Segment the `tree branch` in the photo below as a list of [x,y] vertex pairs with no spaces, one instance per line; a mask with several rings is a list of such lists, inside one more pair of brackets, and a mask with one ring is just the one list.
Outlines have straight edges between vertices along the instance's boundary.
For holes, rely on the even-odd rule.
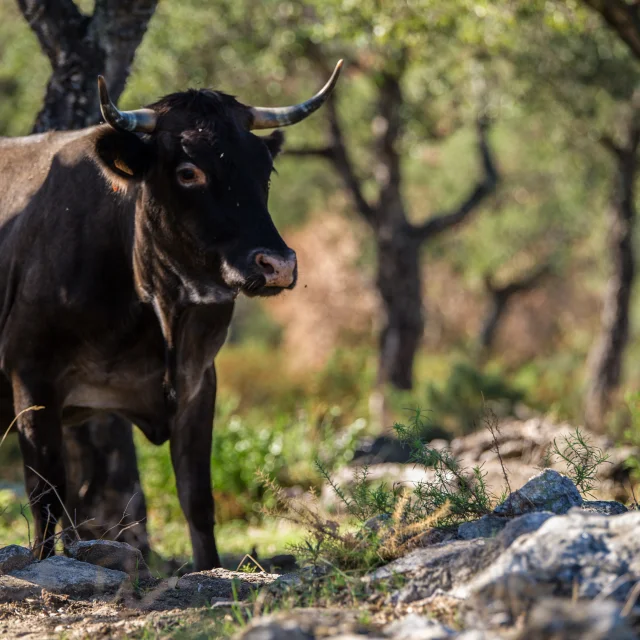
[[547,263],[541,265],[507,284],[502,286],[496,286],[491,275],[485,275],[485,287],[490,294],[495,297],[503,297],[508,298],[517,293],[528,291],[534,288],[539,282],[542,279],[551,273],[551,265]]
[[313,156],[320,157],[331,160],[333,159],[334,151],[333,147],[329,146],[324,147],[315,147],[303,148],[285,149],[286,155],[305,157]]
[[512,297],[516,294],[531,290],[545,277],[551,273],[551,265],[547,263],[534,269],[508,284],[499,287],[495,285],[491,275],[485,275],[485,286],[490,296],[490,302],[488,311],[483,321],[479,338],[480,347],[488,351],[493,344],[499,326]]
[[405,217],[404,206],[398,206],[402,199],[401,192],[401,166],[400,155],[397,147],[403,131],[403,120],[401,113],[404,102],[400,82],[404,67],[404,57],[397,61],[395,72],[384,72],[380,74],[380,78],[378,83],[379,97],[378,115],[374,121],[375,146],[376,158],[376,172],[380,186],[379,203],[380,210],[389,212],[395,210],[397,216]]
[[97,74],[104,75],[113,101],[117,101],[124,88],[132,60],[157,4],[157,0],[96,0],[92,17],[83,15],[72,0],[18,0],[18,5],[38,39],[52,66],[52,73],[47,88],[44,105],[37,118],[33,131],[40,132],[52,129],[75,129],[97,123],[100,118],[96,86]]
[[329,121],[332,152],[331,159],[337,171],[342,177],[346,187],[350,193],[358,211],[363,218],[370,224],[374,224],[375,220],[375,211],[363,195],[361,182],[356,173],[347,151],[344,139],[344,135],[338,117],[335,97],[335,92],[329,99],[327,105],[327,114]]
[[[347,151],[344,134],[338,116],[336,102],[337,91],[334,90],[324,107],[329,126],[330,142],[320,153],[304,153],[299,151],[293,155],[315,155],[323,157],[331,161],[335,169],[342,178],[346,188],[350,194],[358,212],[368,224],[375,225],[376,210],[363,195],[362,182],[356,173],[355,169]],[[322,73],[324,77],[328,77],[332,70],[327,65],[324,53],[319,45],[309,40],[303,43],[306,55]]]
[[158,0],[96,0],[94,12],[91,22],[90,32],[100,44],[106,56],[104,74],[112,99],[116,100],[124,89],[135,53],[146,31],[149,22],[155,11]]
[[629,48],[636,57],[640,59],[640,20],[638,14],[637,5],[631,5],[623,0],[583,0],[584,3],[600,14],[607,24],[617,33],[620,38]]
[[59,66],[66,52],[75,45],[77,40],[82,38],[89,22],[90,18],[81,14],[72,0],[17,0],[20,9],[29,25],[36,35],[43,51],[49,59],[53,68]]
[[350,194],[359,213],[369,224],[373,224],[375,220],[375,211],[363,195],[361,182],[356,174],[347,152],[335,105],[334,100],[331,96],[325,107],[327,110],[332,144],[322,147],[317,147],[290,149],[284,150],[287,155],[302,157],[320,157],[329,161],[333,164],[336,171],[342,178]]
[[600,137],[599,141],[602,147],[612,154],[612,155],[618,159],[621,157],[624,151],[615,141],[609,134],[604,134]]
[[480,118],[477,125],[478,135],[478,145],[483,163],[484,176],[471,193],[459,207],[452,211],[434,216],[421,225],[417,227],[416,231],[420,241],[426,241],[437,235],[462,223],[482,202],[485,198],[495,190],[499,177],[487,139],[488,122]]

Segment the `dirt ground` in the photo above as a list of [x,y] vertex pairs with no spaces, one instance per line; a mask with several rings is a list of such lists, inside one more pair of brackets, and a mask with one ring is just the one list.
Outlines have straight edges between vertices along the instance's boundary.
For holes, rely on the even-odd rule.
[[212,632],[230,613],[235,601],[246,599],[254,588],[273,582],[279,576],[272,574],[231,572],[223,570],[214,570],[133,586],[129,583],[115,595],[76,598],[50,592],[45,589],[30,597],[22,597],[14,602],[0,603],[0,638],[38,639],[59,638],[71,639],[82,638],[149,638],[180,635],[193,637],[193,629],[204,622]]
[[90,638],[95,639],[110,638],[153,637],[157,635],[171,634],[201,621],[206,617],[213,623],[215,617],[223,618],[227,612],[222,608],[218,611],[198,609],[177,609],[166,611],[147,611],[102,601],[78,601],[48,593],[43,599],[31,599],[21,602],[0,604],[0,638],[18,638],[28,640],[42,640],[52,638]]

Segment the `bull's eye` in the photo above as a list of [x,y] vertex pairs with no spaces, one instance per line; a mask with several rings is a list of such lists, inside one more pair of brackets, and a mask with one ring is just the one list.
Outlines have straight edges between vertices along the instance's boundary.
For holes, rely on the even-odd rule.
[[180,185],[184,187],[196,187],[205,185],[207,181],[205,173],[197,166],[191,163],[181,163],[176,170],[177,179]]

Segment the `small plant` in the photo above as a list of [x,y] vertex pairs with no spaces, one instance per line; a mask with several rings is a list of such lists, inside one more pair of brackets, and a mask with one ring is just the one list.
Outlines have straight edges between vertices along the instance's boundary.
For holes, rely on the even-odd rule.
[[357,470],[352,484],[346,487],[338,485],[326,467],[317,460],[316,464],[320,473],[344,506],[347,516],[341,523],[324,513],[315,495],[311,492],[300,498],[289,498],[276,482],[262,474],[260,479],[271,490],[277,505],[276,509],[268,511],[268,515],[278,515],[304,527],[309,533],[304,542],[293,549],[301,558],[317,566],[349,571],[367,570],[401,556],[413,547],[417,546],[424,535],[434,528],[453,526],[463,521],[481,516],[491,511],[493,498],[488,491],[481,468],[465,469],[449,450],[428,447],[421,436],[425,431],[425,417],[423,412],[416,410],[406,425],[396,423],[395,430],[399,439],[410,448],[412,462],[425,468],[425,476],[433,479],[418,481],[413,487],[389,486],[384,483],[373,484],[370,480],[367,466]]
[[493,501],[485,482],[485,475],[479,466],[473,467],[470,473],[460,463],[447,448],[439,449],[428,447],[419,436],[425,431],[425,416],[421,410],[417,409],[408,424],[395,424],[394,428],[400,441],[409,446],[411,453],[411,461],[428,469],[433,469],[435,477],[433,481],[421,481],[415,486],[410,507],[416,517],[423,517],[436,511],[445,504],[449,505],[446,518],[438,523],[440,527],[447,524],[456,524],[474,517],[479,517],[490,512]]
[[564,444],[561,448],[554,438],[550,454],[552,458],[564,461],[566,468],[566,472],[581,493],[586,496],[591,496],[597,482],[597,473],[600,466],[608,461],[610,456],[601,449],[593,445],[578,427],[574,432],[564,438]]

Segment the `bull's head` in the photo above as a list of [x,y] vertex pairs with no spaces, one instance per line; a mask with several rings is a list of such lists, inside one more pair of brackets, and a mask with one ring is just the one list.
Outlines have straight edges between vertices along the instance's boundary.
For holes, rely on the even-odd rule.
[[142,296],[156,304],[167,305],[161,299],[178,297],[183,302],[228,302],[241,291],[248,295],[273,295],[295,286],[297,277],[296,255],[284,242],[274,225],[268,210],[268,194],[273,161],[282,147],[283,135],[278,130],[264,137],[257,136],[251,131],[294,124],[306,118],[324,103],[336,84],[342,64],[340,60],[326,85],[313,97],[299,105],[271,109],[245,106],[226,94],[205,90],[194,90],[170,95],[144,109],[126,112],[119,111],[110,100],[104,80],[99,78],[101,110],[107,125],[99,128],[94,142],[98,161],[117,189],[126,192],[135,184],[136,206],[134,260],[137,287]]

